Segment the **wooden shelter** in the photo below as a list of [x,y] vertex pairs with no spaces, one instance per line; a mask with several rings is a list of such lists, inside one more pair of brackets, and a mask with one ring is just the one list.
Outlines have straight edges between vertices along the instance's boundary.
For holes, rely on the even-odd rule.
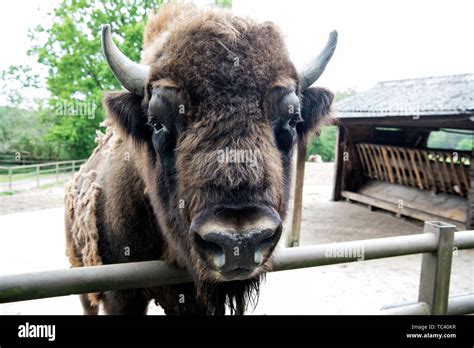
[[381,82],[371,89],[347,98],[337,103],[338,128],[335,182],[333,200],[347,199],[394,212],[399,216],[407,216],[422,220],[441,220],[474,229],[474,151],[461,151],[454,146],[443,148],[430,148],[429,143],[430,135],[436,131],[461,134],[467,139],[464,144],[472,148],[469,143],[474,141],[474,74],[457,75]]

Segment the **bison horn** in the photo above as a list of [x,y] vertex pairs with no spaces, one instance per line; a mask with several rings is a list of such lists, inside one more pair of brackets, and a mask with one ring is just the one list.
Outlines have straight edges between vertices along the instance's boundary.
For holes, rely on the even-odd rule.
[[330,60],[335,50],[337,44],[338,36],[337,31],[332,31],[329,36],[329,38],[324,48],[318,56],[306,66],[303,70],[299,72],[300,86],[301,90],[303,91],[309,87],[321,76]]
[[111,33],[111,28],[109,24],[102,26],[102,50],[108,64],[114,75],[124,88],[137,95],[143,96],[145,83],[147,79],[149,71],[149,66],[136,63],[132,61],[120,51],[113,41]]

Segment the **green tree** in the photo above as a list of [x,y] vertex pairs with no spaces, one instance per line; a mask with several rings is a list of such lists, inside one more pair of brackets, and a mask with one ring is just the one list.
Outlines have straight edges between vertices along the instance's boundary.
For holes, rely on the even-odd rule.
[[6,70],[2,71],[0,75],[0,93],[5,96],[10,106],[20,106],[25,101],[24,88],[39,88],[41,84],[39,75],[33,73],[31,67],[24,65],[20,65],[16,66],[11,66]]
[[[101,53],[100,31],[103,24],[110,24],[116,41],[120,49],[133,60],[140,61],[142,36],[148,11],[156,9],[162,4],[164,0],[116,0],[112,1],[96,0],[62,0],[56,9],[48,14],[49,20],[48,26],[38,26],[31,30],[29,34],[33,46],[27,54],[38,56],[38,62],[47,67],[48,75],[45,84],[51,95],[47,105],[49,109],[45,107],[37,119],[50,127],[43,138],[57,151],[57,155],[62,158],[84,158],[90,154],[95,145],[95,132],[104,116],[104,111],[101,103],[104,91],[122,89],[113,76]],[[24,81],[23,86],[38,86],[38,76],[32,75],[28,67],[15,66],[1,74],[4,81],[11,80]],[[62,106],[71,106],[76,109],[94,106],[94,116],[73,112],[74,116],[58,112]],[[15,88],[6,93],[10,102],[17,105],[22,102],[21,88]],[[215,0],[216,6],[231,8],[232,0]],[[20,74],[28,75],[28,78],[19,78]]]
[[338,90],[335,94],[334,102],[336,103],[341,100],[351,96],[355,94],[356,92],[356,90],[352,88],[349,88],[339,91]]
[[232,8],[232,0],[215,0],[215,2],[216,6],[224,8]]
[[472,135],[467,138],[462,139],[457,145],[456,149],[461,150],[468,151],[472,151],[474,148],[474,139],[473,135]]
[[330,162],[334,161],[335,157],[335,143],[337,128],[336,126],[326,126],[322,127],[319,138],[316,136],[311,138],[308,142],[307,149],[306,158],[307,160],[310,155],[315,154],[320,155],[324,162]]
[[[23,109],[15,106],[2,106],[0,109],[0,153],[7,154],[11,154],[18,153],[25,154],[32,158],[53,158],[57,157],[57,151],[52,144],[48,144],[43,137],[47,130],[47,124],[41,121],[44,111],[40,106],[39,111]],[[13,158],[8,159],[13,161]]]
[[464,130],[459,130],[456,134],[456,130],[452,131],[447,131],[441,130],[439,131],[432,131],[429,136],[427,142],[427,148],[447,149],[471,151],[474,147],[474,133]]
[[[38,57],[38,62],[47,67],[48,73],[46,84],[51,96],[49,101],[50,117],[44,116],[53,124],[46,135],[46,141],[56,144],[61,158],[83,158],[88,156],[95,145],[95,132],[104,116],[104,112],[101,102],[104,91],[120,89],[121,87],[110,71],[101,52],[100,31],[103,24],[111,24],[118,45],[122,51],[132,59],[139,61],[143,31],[147,12],[160,5],[162,1],[138,0],[132,2],[124,0],[109,2],[97,0],[63,0],[50,16],[50,26],[39,26],[30,31],[30,38],[34,44],[29,53]],[[85,108],[95,109],[94,115],[76,112]],[[67,111],[71,108],[75,110],[72,114]],[[58,112],[62,106],[67,106],[61,110],[66,112]]]
[[[331,162],[335,160],[336,140],[337,126],[323,126],[319,136],[315,136],[309,139],[307,145],[306,160],[311,155],[321,155],[323,162]],[[347,89],[335,93],[335,102],[339,101],[356,93],[354,89]]]

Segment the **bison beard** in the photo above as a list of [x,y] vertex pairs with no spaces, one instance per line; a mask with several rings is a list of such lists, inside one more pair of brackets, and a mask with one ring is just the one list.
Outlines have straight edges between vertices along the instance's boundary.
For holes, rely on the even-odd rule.
[[[265,275],[263,274],[257,279],[241,281],[236,281],[214,284],[207,282],[198,287],[201,289],[204,300],[203,302],[210,308],[214,307],[214,314],[225,314],[225,305],[230,309],[231,314],[235,314],[240,315],[244,314],[249,303],[251,303],[255,309],[258,302],[259,288],[261,280]],[[198,298],[202,297],[198,291]]]
[[[107,115],[107,133],[99,136],[98,146],[65,191],[67,254],[73,267],[160,259],[173,266],[186,268],[193,277],[194,283],[80,295],[85,314],[97,314],[99,303],[103,302],[106,314],[145,314],[149,301],[154,299],[169,314],[225,314],[228,307],[231,314],[243,314],[249,304],[257,305],[260,283],[271,268],[271,255],[281,235],[281,222],[285,217],[289,198],[292,151],[296,141],[302,141],[329,118],[333,95],[329,90],[309,87],[322,73],[335,48],[337,34],[332,33],[326,47],[310,67],[299,74],[289,59],[281,34],[272,23],[256,23],[219,10],[202,11],[193,6],[178,3],[161,7],[159,13],[151,15],[145,28],[143,64],[132,63],[114,46],[108,25],[103,28],[103,49],[108,63],[116,77],[128,91],[108,93],[103,100]],[[252,163],[207,160],[226,148],[235,152],[252,150]],[[230,253],[237,245],[242,254],[235,258]]]
[[[167,315],[186,315],[193,314],[216,315],[224,315],[227,307],[232,315],[243,315],[249,306],[255,308],[258,302],[259,289],[262,279],[266,275],[262,275],[254,279],[242,281],[233,281],[221,283],[206,281],[199,283],[177,285],[173,287],[164,287],[149,289],[145,289],[146,296],[150,298],[154,298],[157,303],[163,307]],[[173,301],[178,293],[178,301]]]

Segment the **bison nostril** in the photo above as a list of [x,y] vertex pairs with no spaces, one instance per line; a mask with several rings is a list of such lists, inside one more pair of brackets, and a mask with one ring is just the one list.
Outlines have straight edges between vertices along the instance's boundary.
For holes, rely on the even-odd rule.
[[194,233],[194,242],[201,257],[206,260],[212,260],[211,264],[213,264],[217,267],[223,267],[225,263],[225,257],[224,250],[216,243],[208,241],[202,238],[198,233]]
[[[193,218],[190,227],[193,241],[193,248],[200,260],[212,271],[218,271],[221,280],[246,279],[264,270],[263,264],[267,261],[281,234],[281,221],[277,212],[272,208],[268,206],[253,204],[242,206],[234,206],[216,205],[202,211]],[[214,273],[212,277],[217,277]]]
[[267,251],[273,246],[275,241],[276,235],[272,233],[271,235],[260,242],[255,250],[254,261],[257,264],[262,264],[264,260],[265,254],[266,250]]

